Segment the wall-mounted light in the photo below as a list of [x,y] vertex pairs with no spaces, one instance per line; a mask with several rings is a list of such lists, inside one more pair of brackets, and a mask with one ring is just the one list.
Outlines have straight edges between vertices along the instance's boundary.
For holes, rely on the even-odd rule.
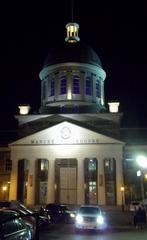
[[19,114],[22,115],[27,115],[29,113],[30,109],[30,105],[20,105],[18,106],[19,110]]
[[124,191],[125,189],[123,185],[122,187],[121,185],[120,190],[122,194],[122,211],[124,211]]
[[7,186],[3,186],[2,188],[3,192],[6,192],[7,190]]
[[68,90],[67,97],[68,100],[71,100],[72,99],[72,95],[71,90]]
[[119,111],[119,107],[120,103],[118,102],[108,102],[109,108],[109,112],[113,113],[117,113]]

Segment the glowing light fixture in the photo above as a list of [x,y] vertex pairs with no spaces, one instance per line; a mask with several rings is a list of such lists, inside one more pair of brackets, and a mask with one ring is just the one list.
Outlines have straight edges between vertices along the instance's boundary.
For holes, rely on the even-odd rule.
[[30,105],[21,105],[17,107],[19,108],[19,114],[22,115],[27,115],[29,113],[30,109]]
[[108,102],[109,108],[109,112],[113,113],[117,113],[118,111],[118,110],[120,103],[118,102]]
[[140,156],[137,156],[136,161],[139,166],[143,168],[147,168],[147,157],[142,155],[138,155]]
[[141,175],[141,171],[139,169],[137,172],[137,177],[140,177]]
[[7,186],[3,186],[2,188],[3,192],[6,192],[7,190]]
[[120,190],[122,194],[122,211],[124,211],[124,191],[125,189],[123,185],[122,187],[121,185]]
[[71,100],[72,98],[71,90],[68,90],[67,97],[68,100]]
[[76,23],[68,23],[66,26],[67,31],[67,35],[65,39],[65,41],[72,43],[80,41],[80,38],[78,36],[79,25]]

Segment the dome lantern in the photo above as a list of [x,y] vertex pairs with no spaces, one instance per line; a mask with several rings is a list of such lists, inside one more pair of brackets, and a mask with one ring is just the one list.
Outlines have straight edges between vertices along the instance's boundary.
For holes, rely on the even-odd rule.
[[79,42],[80,40],[79,36],[78,35],[79,25],[76,23],[68,23],[67,25],[66,23],[67,35],[65,39],[66,42],[72,43]]

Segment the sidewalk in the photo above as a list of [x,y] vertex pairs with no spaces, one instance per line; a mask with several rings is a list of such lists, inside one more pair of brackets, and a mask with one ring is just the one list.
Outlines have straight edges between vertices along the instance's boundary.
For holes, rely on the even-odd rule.
[[133,219],[133,214],[131,212],[127,211],[123,211],[120,209],[116,208],[112,209],[104,208],[104,211],[106,219],[108,224],[111,228],[116,228],[114,229],[119,228],[124,229],[133,228],[133,223],[132,225]]

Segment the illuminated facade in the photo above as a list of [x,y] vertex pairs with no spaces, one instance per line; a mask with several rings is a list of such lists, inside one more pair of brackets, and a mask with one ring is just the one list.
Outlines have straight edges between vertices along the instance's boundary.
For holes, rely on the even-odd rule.
[[104,87],[104,82],[106,75],[99,58],[92,48],[80,42],[78,34],[79,25],[74,23],[66,24],[67,34],[64,45],[51,50],[44,63],[44,65],[39,75],[41,80],[41,105],[39,110],[39,114],[21,114],[16,116],[19,123],[19,139],[9,145],[11,152],[12,165],[10,195],[10,199],[17,199],[27,204],[45,204],[51,202],[55,202],[75,205],[84,203],[106,205],[121,205],[121,195],[120,188],[123,184],[123,171],[122,164],[124,143],[120,138],[120,120],[122,115],[115,108],[115,112],[108,112],[105,106]]

